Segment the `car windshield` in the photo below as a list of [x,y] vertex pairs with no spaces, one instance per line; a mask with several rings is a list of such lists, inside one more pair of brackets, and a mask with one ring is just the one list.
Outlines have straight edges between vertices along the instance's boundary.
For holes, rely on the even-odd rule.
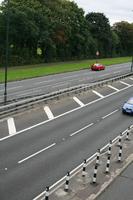
[[98,63],[93,64],[96,66],[100,66],[100,64]]
[[133,98],[132,98],[128,100],[127,103],[129,104],[133,104]]

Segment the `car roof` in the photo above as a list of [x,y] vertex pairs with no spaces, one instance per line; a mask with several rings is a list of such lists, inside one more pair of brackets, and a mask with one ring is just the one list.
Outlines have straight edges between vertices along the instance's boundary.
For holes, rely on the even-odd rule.
[[133,97],[128,98],[132,100],[133,100]]
[[127,103],[132,104],[133,104],[133,97],[130,97],[127,102]]

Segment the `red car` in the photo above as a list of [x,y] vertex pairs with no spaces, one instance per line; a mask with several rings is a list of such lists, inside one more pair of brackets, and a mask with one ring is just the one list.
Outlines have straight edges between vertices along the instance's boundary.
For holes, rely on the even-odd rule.
[[91,66],[91,70],[98,71],[106,69],[105,68],[105,66],[99,63],[95,63]]

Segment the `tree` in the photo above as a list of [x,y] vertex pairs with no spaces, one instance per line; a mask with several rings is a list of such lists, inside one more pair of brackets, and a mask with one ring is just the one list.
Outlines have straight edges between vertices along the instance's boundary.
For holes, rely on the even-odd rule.
[[86,19],[88,23],[88,25],[90,29],[90,31],[95,40],[97,45],[97,49],[99,50],[102,57],[106,56],[106,57],[111,55],[111,28],[108,20],[103,13],[99,13],[91,12],[86,15]]
[[130,24],[130,23],[123,21],[121,22],[115,23],[112,28],[113,28],[113,31],[119,36],[120,40],[120,45],[119,50],[121,53],[121,55],[132,55],[133,53],[133,23]]

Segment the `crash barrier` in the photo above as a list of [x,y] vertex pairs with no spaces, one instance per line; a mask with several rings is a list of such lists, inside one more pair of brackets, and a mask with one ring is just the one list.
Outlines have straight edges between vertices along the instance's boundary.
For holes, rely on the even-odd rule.
[[41,95],[26,99],[18,101],[19,102],[14,102],[9,104],[0,106],[0,119],[1,119],[8,116],[9,115],[14,114],[21,111],[25,111],[28,107],[28,109],[32,108],[38,104],[47,103],[53,100],[58,100],[67,96],[68,96],[92,89],[97,87],[101,87],[102,86],[110,83],[110,84],[121,79],[123,79],[129,76],[132,76],[133,74],[133,72],[132,72],[112,78],[104,80],[94,83],[84,84],[59,90],[55,92],[50,93],[43,95]]
[[[104,170],[102,171],[103,176],[110,174],[111,159],[113,153],[113,157],[115,157],[115,163],[118,163],[118,167],[122,163],[124,162],[124,158],[122,158],[122,151],[124,146],[129,146],[129,143],[126,143],[131,141],[131,137],[133,141],[133,125],[130,125],[125,131],[121,133],[114,139],[109,141],[109,143],[102,148],[97,150],[97,152],[89,158],[84,160],[78,167],[71,171],[67,172],[67,175],[65,176],[60,180],[56,183],[50,187],[48,187],[49,189],[46,188],[46,191],[43,192],[35,198],[32,200],[40,200],[47,199],[49,195],[47,194],[48,193],[50,188],[50,196],[52,196],[58,189],[62,187],[65,193],[65,197],[59,198],[59,200],[61,199],[65,200],[66,195],[72,193],[73,188],[71,188],[71,182],[72,178],[76,177],[77,173],[78,175],[81,179],[82,182],[83,180],[83,186],[85,183],[85,178],[89,180],[87,182],[87,186],[88,188],[88,183],[93,186],[98,184],[97,180],[100,166],[101,164]],[[104,154],[105,157],[100,164],[100,162],[101,158]],[[86,169],[91,165],[90,172]],[[115,152],[112,151],[115,149]],[[128,138],[127,140],[127,136],[128,134]],[[81,184],[81,182],[78,183]],[[58,199],[57,196],[56,199]],[[105,165],[105,170],[104,168]]]

